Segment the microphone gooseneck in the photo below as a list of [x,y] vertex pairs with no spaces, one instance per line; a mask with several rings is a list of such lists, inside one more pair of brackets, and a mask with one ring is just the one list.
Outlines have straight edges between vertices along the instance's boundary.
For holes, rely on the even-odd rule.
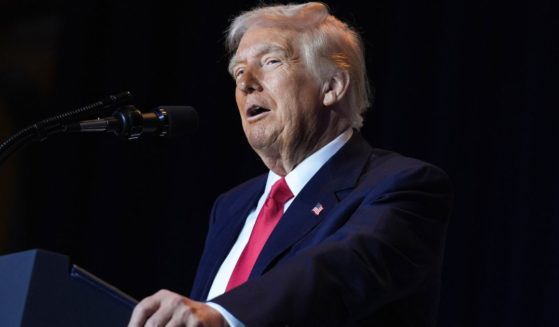
[[7,140],[0,144],[0,164],[4,162],[11,154],[21,147],[33,141],[44,141],[48,136],[66,131],[66,124],[86,116],[100,115],[111,109],[128,102],[132,97],[130,92],[126,91],[113,95],[111,95],[102,100],[75,110],[52,117],[31,125],[10,136]]
[[[170,137],[182,136],[196,131],[198,127],[198,117],[194,108],[186,106],[160,106],[150,112],[143,113],[135,107],[129,105],[125,106],[133,96],[127,91],[111,95],[102,100],[75,110],[52,117],[31,125],[19,131],[0,144],[0,165],[16,150],[34,141],[43,141],[52,135],[68,132],[111,132],[124,139],[133,140],[146,133],[151,133],[159,136]],[[85,118],[94,116],[101,117],[108,114],[109,110],[115,110],[112,116],[90,120],[81,120]]]

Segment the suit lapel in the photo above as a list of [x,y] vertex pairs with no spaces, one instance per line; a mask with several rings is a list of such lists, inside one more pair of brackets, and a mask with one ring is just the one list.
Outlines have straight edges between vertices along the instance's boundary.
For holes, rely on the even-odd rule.
[[[251,277],[259,276],[263,273],[293,245],[310,232],[322,221],[327,218],[329,214],[348,191],[354,188],[368,159],[371,149],[358,133],[354,130],[354,135],[343,148],[331,158],[311,179],[292,203],[270,236],[259,257],[251,273]],[[313,210],[317,205],[322,207],[316,215]]]

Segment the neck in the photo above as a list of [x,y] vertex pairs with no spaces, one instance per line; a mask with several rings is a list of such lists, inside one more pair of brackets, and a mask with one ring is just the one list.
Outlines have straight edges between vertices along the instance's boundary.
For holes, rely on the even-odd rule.
[[287,144],[282,147],[280,147],[275,151],[256,151],[261,158],[266,166],[275,173],[280,176],[285,176],[295,168],[301,162],[318,150],[329,143],[346,130],[350,125],[340,123],[325,129],[322,133],[315,133],[315,135],[308,135],[299,139],[294,140],[293,144]]

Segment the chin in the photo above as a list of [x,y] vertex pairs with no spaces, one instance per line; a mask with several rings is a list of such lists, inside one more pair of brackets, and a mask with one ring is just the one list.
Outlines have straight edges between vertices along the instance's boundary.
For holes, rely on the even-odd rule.
[[270,131],[265,128],[253,128],[249,130],[245,130],[245,134],[250,145],[255,151],[268,149],[271,148],[274,139],[277,139],[271,135]]
[[262,150],[269,148],[270,142],[267,142],[267,141],[260,138],[250,138],[249,136],[248,141],[250,145],[255,151]]

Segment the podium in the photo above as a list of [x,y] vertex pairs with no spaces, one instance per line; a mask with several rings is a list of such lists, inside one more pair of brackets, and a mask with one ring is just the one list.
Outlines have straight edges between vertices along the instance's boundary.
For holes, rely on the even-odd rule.
[[30,250],[7,255],[0,256],[0,326],[4,327],[67,326],[79,327],[100,326],[126,326],[137,301],[83,269],[75,265],[71,265],[68,257],[63,255],[43,250]]

